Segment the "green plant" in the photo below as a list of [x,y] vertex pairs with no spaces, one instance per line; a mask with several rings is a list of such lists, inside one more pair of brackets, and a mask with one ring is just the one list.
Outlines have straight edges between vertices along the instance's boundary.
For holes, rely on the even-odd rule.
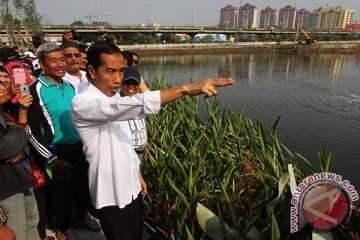
[[[217,232],[221,239],[237,239],[241,236],[250,239],[285,239],[290,237],[289,228],[291,194],[287,184],[290,177],[288,171],[289,166],[294,169],[295,179],[304,179],[304,169],[314,170],[309,161],[299,154],[293,152],[280,143],[277,136],[277,128],[281,118],[276,120],[272,130],[267,130],[259,121],[253,122],[250,118],[243,116],[242,110],[237,116],[230,109],[220,110],[217,101],[207,101],[208,116],[199,116],[196,97],[187,97],[165,106],[158,115],[147,117],[148,129],[148,154],[142,166],[149,190],[149,196],[145,202],[145,221],[152,239],[207,239],[205,223],[198,223],[197,213],[202,212],[206,215],[200,219],[212,219]],[[319,154],[322,170],[328,170],[330,157],[323,148]],[[152,88],[157,90],[169,87],[163,80],[155,79]]]

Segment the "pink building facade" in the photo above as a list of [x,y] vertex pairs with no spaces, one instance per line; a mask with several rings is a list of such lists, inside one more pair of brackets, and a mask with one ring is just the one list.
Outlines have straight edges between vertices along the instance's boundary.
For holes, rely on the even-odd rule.
[[235,7],[231,5],[228,5],[226,6],[220,10],[220,20],[219,27],[224,28],[232,29],[236,29],[238,26],[238,8]]
[[297,25],[303,28],[303,29],[307,29],[308,28],[309,16],[309,11],[303,8],[297,11],[296,10],[296,14],[295,27],[297,26]]
[[268,29],[276,26],[276,16],[277,10],[270,7],[264,8],[266,9],[261,10],[260,15],[260,23],[259,27],[262,29]]
[[282,7],[279,11],[278,28],[280,29],[287,30],[291,30],[295,28],[296,12],[296,8],[291,6],[292,5],[288,5],[283,8]]
[[247,3],[244,5],[239,7],[239,16],[238,27],[240,28],[247,29],[256,28],[257,9],[256,6],[248,3]]

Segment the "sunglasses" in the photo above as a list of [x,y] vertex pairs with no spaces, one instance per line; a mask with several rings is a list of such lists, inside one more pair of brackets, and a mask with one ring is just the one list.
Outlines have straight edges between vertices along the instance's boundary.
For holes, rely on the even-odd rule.
[[134,59],[133,64],[138,64],[139,60],[135,60]]
[[81,53],[64,53],[64,56],[67,58],[72,58],[73,55],[75,58],[80,58],[81,57]]

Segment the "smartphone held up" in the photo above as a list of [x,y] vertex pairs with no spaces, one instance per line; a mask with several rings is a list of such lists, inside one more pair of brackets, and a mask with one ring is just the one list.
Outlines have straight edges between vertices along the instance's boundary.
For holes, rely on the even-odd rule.
[[29,86],[25,84],[24,85],[20,85],[20,93],[23,94],[25,93],[30,94]]
[[13,69],[13,71],[15,84],[23,85],[27,83],[26,82],[25,70],[21,68],[17,68]]
[[13,71],[15,84],[19,84],[20,86],[20,92],[21,94],[25,93],[30,94],[29,88],[27,84],[26,83],[26,79],[25,70],[22,68],[17,68],[13,69]]

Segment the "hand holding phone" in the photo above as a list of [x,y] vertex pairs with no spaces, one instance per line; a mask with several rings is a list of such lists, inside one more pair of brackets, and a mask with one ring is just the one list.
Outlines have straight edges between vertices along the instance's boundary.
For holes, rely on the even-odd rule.
[[25,70],[21,68],[15,68],[17,69],[13,69],[14,78],[15,84],[21,85],[20,86],[20,92],[21,94],[25,93],[30,94],[29,88],[26,82]]
[[23,94],[25,93],[30,94],[29,87],[28,85],[24,84],[25,85],[20,85],[20,93]]

